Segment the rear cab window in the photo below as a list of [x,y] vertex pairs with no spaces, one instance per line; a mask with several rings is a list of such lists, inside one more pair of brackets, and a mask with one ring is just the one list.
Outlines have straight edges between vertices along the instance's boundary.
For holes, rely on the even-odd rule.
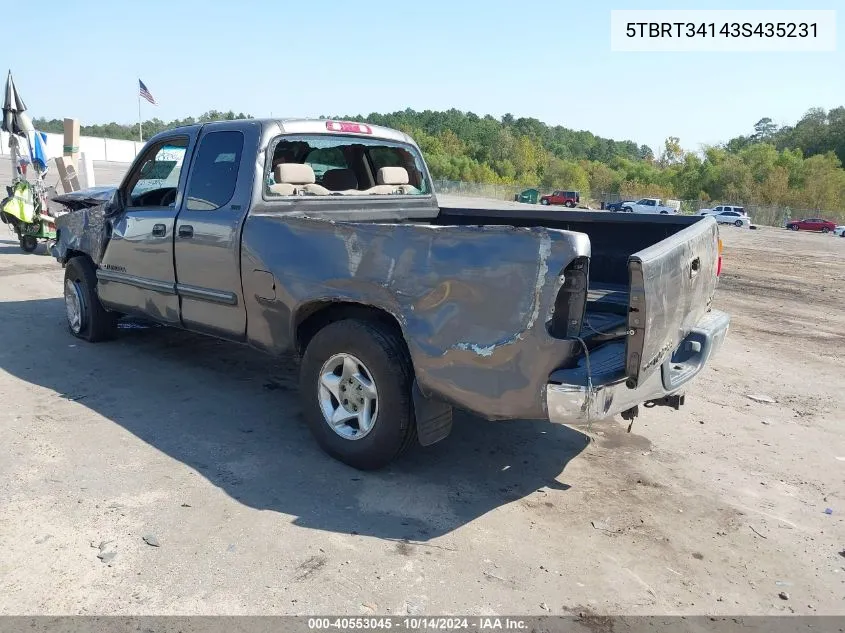
[[266,199],[297,197],[354,196],[415,196],[432,194],[432,187],[427,178],[422,157],[417,149],[411,145],[391,140],[338,134],[287,134],[276,138],[270,145],[270,161],[265,169],[264,194]]

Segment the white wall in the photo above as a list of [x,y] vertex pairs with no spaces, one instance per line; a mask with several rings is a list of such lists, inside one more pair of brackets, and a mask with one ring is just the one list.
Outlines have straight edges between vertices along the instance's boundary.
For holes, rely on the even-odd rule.
[[[95,161],[106,161],[127,163],[132,162],[143,146],[142,142],[81,136],[80,138],[79,151],[85,153]],[[63,134],[47,133],[47,149],[48,158],[55,158],[63,155],[64,138]],[[8,134],[0,131],[0,155],[9,156]]]

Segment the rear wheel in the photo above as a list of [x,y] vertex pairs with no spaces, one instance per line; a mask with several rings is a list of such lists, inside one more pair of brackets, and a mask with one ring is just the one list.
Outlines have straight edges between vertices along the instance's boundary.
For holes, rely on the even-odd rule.
[[322,448],[335,458],[355,468],[369,470],[384,467],[407,449],[416,437],[412,395],[412,365],[399,334],[386,327],[367,321],[348,319],[332,323],[318,332],[308,344],[301,364],[300,387],[304,405],[304,414],[311,431]]
[[575,207],[575,203],[570,201],[565,202],[565,206],[569,208],[573,208]]
[[824,234],[827,234],[829,231],[830,230],[826,227],[825,227],[820,231]]
[[74,257],[67,264],[65,272],[64,295],[68,328],[73,336],[92,342],[107,340],[114,336],[117,328],[118,315],[105,310],[96,293],[97,278],[94,264],[85,257]]
[[22,235],[19,241],[21,249],[28,253],[34,252],[37,249],[38,243],[37,239],[33,236],[29,235]]

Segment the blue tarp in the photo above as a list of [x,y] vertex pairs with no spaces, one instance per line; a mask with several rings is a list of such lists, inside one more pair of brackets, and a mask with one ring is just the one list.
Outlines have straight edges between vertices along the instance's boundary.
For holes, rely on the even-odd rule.
[[34,134],[34,144],[32,149],[33,153],[33,164],[42,171],[47,171],[47,137],[45,132],[35,131]]

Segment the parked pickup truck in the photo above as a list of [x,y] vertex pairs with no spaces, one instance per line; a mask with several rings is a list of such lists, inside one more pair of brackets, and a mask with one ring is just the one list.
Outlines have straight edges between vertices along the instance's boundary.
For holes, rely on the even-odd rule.
[[680,209],[680,202],[672,200],[663,201],[658,198],[644,198],[632,203],[625,204],[621,207],[624,212],[659,214],[674,214]]
[[623,200],[621,201],[612,202],[608,203],[604,203],[602,207],[603,210],[614,212],[619,212],[623,210],[627,206],[629,207],[634,204],[635,201]]
[[135,315],[167,325],[242,343],[273,354],[299,353],[303,413],[320,446],[336,458],[362,470],[384,466],[412,443],[433,444],[449,435],[455,406],[488,419],[545,419],[561,423],[578,423],[621,415],[632,421],[642,403],[680,407],[690,382],[721,344],[729,328],[729,315],[711,308],[722,262],[717,222],[705,217],[615,215],[598,212],[555,211],[504,202],[483,209],[439,205],[420,148],[404,133],[372,125],[327,120],[244,120],[191,125],[151,137],[113,194],[79,192],[55,198],[71,211],[60,217],[53,255],[63,266],[67,324],[72,335],[91,342],[112,338],[121,315]]

